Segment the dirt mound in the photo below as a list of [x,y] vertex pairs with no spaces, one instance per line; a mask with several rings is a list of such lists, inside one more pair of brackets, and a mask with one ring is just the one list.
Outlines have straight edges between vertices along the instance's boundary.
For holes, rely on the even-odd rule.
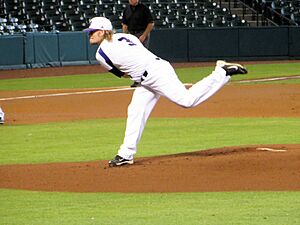
[[181,192],[224,191],[277,191],[300,190],[300,145],[269,145],[267,146],[230,147],[172,155],[142,158],[137,158],[134,165],[113,168],[107,167],[107,161],[101,161],[70,163],[59,163],[24,165],[4,165],[0,166],[0,188],[24,189],[28,190],[47,191],[80,192]]

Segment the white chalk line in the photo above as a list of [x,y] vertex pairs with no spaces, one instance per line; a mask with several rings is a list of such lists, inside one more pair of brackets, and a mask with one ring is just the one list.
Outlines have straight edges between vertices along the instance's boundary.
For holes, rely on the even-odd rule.
[[[0,98],[0,101],[9,101],[14,100],[31,99],[41,98],[50,97],[54,97],[65,96],[74,95],[89,94],[113,92],[124,91],[133,90],[136,88],[127,87],[129,88],[121,87],[120,88],[110,89],[106,89],[87,91],[69,92],[60,93],[50,94],[35,95],[25,96],[21,96],[4,98]],[[194,84],[188,83],[183,85],[190,86]]]
[[90,94],[101,93],[110,92],[114,92],[131,90],[135,89],[133,88],[118,88],[116,89],[105,89],[89,91],[68,92],[63,93],[47,94],[40,95],[22,96],[16,97],[0,98],[0,101],[20,100],[21,99],[31,99],[40,98],[51,97],[66,96],[73,95]]
[[263,147],[265,148],[256,148],[256,150],[263,151],[278,152],[285,152],[288,150],[280,149],[275,149],[269,148]]
[[295,76],[283,77],[267,78],[248,80],[236,81],[233,83],[245,83],[258,82],[273,81],[285,80],[292,79],[296,79],[300,78],[300,74],[299,76]]
[[[25,96],[12,97],[4,98],[0,98],[0,101],[9,101],[13,100],[30,99],[42,98],[49,97],[68,96],[71,95],[92,94],[99,93],[111,92],[126,91],[130,90],[134,90],[136,88],[132,88],[130,87],[128,88],[106,89],[105,89],[89,91],[69,92],[52,94],[37,95]],[[285,77],[269,78],[252,80],[235,81],[234,83],[245,83],[256,82],[273,81],[280,80],[295,79],[300,78],[300,75],[298,76]],[[185,86],[189,86],[194,85],[191,83],[186,83]]]

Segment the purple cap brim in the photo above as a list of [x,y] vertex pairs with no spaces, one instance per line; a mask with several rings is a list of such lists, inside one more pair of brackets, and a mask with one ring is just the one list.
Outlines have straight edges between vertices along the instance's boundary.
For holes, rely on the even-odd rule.
[[98,29],[91,28],[87,28],[82,31],[87,32],[88,32],[88,33],[93,31],[100,30]]

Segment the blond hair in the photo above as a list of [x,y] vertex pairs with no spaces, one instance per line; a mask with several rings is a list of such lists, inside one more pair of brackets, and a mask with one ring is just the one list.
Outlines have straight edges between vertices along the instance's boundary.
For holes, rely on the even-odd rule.
[[108,41],[112,41],[113,33],[115,33],[111,30],[106,30],[104,34],[104,39],[106,39]]

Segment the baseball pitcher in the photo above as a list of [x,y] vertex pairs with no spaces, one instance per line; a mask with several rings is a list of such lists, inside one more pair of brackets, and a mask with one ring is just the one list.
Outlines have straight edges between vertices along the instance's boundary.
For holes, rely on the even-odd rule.
[[181,107],[188,108],[194,107],[205,101],[214,94],[228,82],[233,74],[246,74],[247,70],[242,65],[230,63],[221,60],[217,61],[215,69],[210,75],[194,84],[191,88],[187,89],[178,78],[173,68],[169,62],[158,57],[143,46],[136,36],[122,33],[114,34],[112,24],[107,18],[101,17],[94,17],[91,21],[89,28],[83,30],[89,34],[89,42],[93,45],[99,45],[98,49],[96,53],[96,58],[103,67],[118,77],[124,77],[140,83],[140,87],[136,88],[134,91],[131,102],[128,107],[128,114],[125,135],[123,142],[119,149],[117,154],[113,159],[109,161],[109,166],[119,166],[134,163],[134,156],[137,151],[137,145],[143,132],[145,125],[150,114],[160,97],[163,96]]

